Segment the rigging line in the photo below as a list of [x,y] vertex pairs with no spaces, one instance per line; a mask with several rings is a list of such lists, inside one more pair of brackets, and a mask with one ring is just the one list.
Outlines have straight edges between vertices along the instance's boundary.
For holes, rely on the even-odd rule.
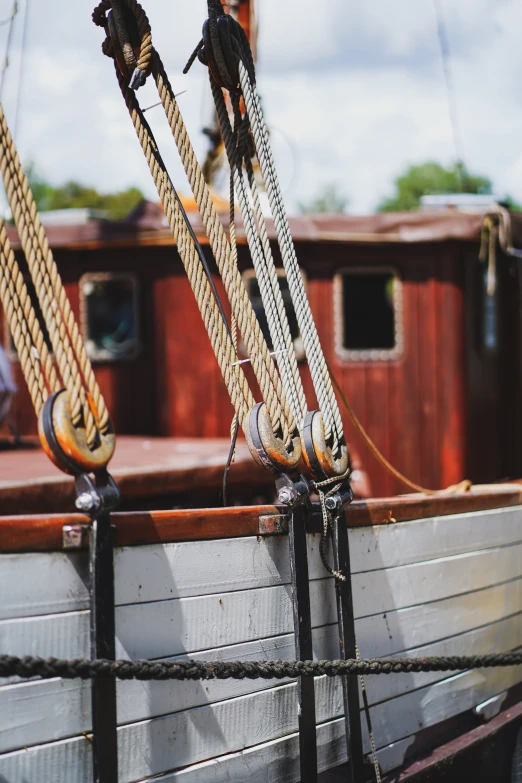
[[24,12],[22,36],[20,60],[18,80],[18,88],[17,92],[13,130],[13,139],[18,140],[19,117],[25,70],[26,59],[25,57],[27,45],[27,37],[29,10],[30,0],[26,0],[25,5]]
[[189,220],[185,209],[180,198],[161,155],[155,137],[149,124],[143,115],[143,110],[139,107],[142,123],[147,130],[156,148],[156,157],[167,177],[184,222],[193,241],[198,256],[217,304],[219,312],[229,336],[232,341],[232,332],[228,323],[222,302],[219,295],[207,258]]
[[16,15],[18,12],[18,5],[17,0],[15,0],[10,18],[7,20],[9,24],[9,28],[6,46],[4,62],[1,72],[0,79],[0,101],[1,99],[5,80],[5,76],[9,63],[9,53],[12,41],[12,37],[14,26],[14,22]]
[[464,192],[465,180],[465,172],[463,142],[458,117],[457,101],[455,88],[451,66],[451,55],[446,25],[442,5],[442,0],[433,0],[437,26],[437,31],[441,55],[445,84],[449,116],[452,132],[454,149],[456,161],[456,171],[461,192]]

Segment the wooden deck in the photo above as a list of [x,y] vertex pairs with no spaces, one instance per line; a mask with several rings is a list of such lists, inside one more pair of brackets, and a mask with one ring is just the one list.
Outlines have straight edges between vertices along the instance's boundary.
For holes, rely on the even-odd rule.
[[[110,469],[120,488],[123,502],[172,496],[193,491],[217,490],[221,485],[231,442],[225,439],[158,438],[123,436],[118,438],[116,450]],[[21,448],[0,447],[0,507],[3,515],[10,514],[42,513],[70,511],[74,509],[74,495],[73,480],[55,467],[41,449],[37,438],[24,438]],[[229,486],[236,487],[246,484],[264,486],[274,483],[271,477],[254,463],[245,442],[238,442],[236,457],[229,474]]]

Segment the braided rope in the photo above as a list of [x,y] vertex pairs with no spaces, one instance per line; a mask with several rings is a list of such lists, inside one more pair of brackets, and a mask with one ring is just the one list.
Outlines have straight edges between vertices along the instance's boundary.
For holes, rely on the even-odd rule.
[[242,427],[250,409],[254,406],[255,401],[243,371],[237,360],[237,355],[226,325],[223,320],[193,240],[186,225],[177,197],[148,125],[144,118],[136,98],[134,91],[130,89],[115,62],[115,69],[122,94],[157,190],[195,297],[234,408]]
[[[70,395],[73,423],[78,424],[82,408],[88,445],[92,447],[96,439],[96,425],[103,434],[109,429],[109,414],[97,383],[75,319],[38,214],[34,199],[20,161],[1,106],[0,107],[0,145],[3,153],[0,167],[7,195],[45,320],[62,380]],[[84,382],[88,390],[85,394]]]
[[229,243],[197,159],[166,72],[158,54],[154,52],[152,70],[160,98],[183,164],[215,258],[240,332],[251,360],[252,366],[275,431],[280,425],[286,444],[295,427],[292,410],[285,396],[279,376],[257,319],[237,265],[237,253],[235,249],[234,222],[232,215],[230,226],[231,239]]
[[27,384],[36,414],[38,415],[49,395],[49,390],[53,392],[59,390],[59,382],[42,331],[31,302],[27,287],[10,244],[4,224],[0,221],[0,297],[18,355],[22,371]]
[[315,325],[301,277],[285,209],[272,154],[262,110],[256,90],[252,87],[247,69],[240,59],[239,64],[240,82],[262,172],[280,246],[289,286],[309,365],[320,409],[323,414],[327,438],[333,436],[334,451],[343,435],[342,421]]
[[307,661],[283,660],[255,661],[201,661],[189,660],[171,661],[87,659],[83,658],[68,659],[44,658],[30,656],[20,657],[0,654],[0,677],[17,676],[23,678],[40,677],[46,679],[57,677],[68,679],[115,678],[121,680],[134,679],[152,681],[178,680],[265,679],[291,679],[304,676],[317,677],[321,676],[334,677],[340,676],[385,675],[404,673],[461,671],[472,669],[518,666],[522,665],[522,652],[517,651],[498,654],[412,658],[390,658]]
[[[215,103],[226,151],[234,177],[234,182],[246,235],[250,250],[275,352],[278,354],[278,364],[286,396],[292,408],[294,419],[301,425],[302,416],[296,384],[301,382],[298,372],[294,349],[278,278],[271,254],[269,242],[263,248],[250,206],[242,166],[242,160],[238,158],[237,151],[234,145],[234,136],[221,88],[209,73],[211,87]],[[270,263],[267,263],[265,252],[269,254]],[[291,369],[295,364],[295,372]]]

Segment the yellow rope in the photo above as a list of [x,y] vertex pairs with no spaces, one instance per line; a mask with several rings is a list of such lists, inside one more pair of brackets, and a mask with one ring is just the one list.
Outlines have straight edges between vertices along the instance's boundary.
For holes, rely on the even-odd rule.
[[328,363],[327,364],[328,368],[333,385],[352,423],[362,438],[366,445],[378,461],[393,477],[406,486],[416,492],[428,495],[437,495],[443,493],[452,494],[467,491],[471,488],[472,484],[469,480],[464,480],[443,490],[434,490],[423,487],[410,480],[399,471],[387,460],[368,434],[359,420],[349,403],[340,385],[332,371]]
[[[0,148],[1,152],[0,169],[8,199],[48,331],[62,383],[69,393],[73,423],[78,426],[83,418],[88,445],[92,448],[96,441],[98,428],[103,434],[109,430],[109,415],[91,366],[75,319],[38,214],[34,199],[20,161],[1,106],[0,107]],[[56,378],[56,369],[51,369],[52,361],[47,351],[43,349],[43,336],[39,335],[36,348],[44,364],[44,370],[53,391],[61,387]]]

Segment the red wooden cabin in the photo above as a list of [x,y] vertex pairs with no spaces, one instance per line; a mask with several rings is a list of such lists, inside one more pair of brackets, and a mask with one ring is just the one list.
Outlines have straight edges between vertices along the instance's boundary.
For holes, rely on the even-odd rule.
[[[487,264],[478,260],[484,215],[445,211],[362,217],[339,215],[301,216],[290,221],[300,263],[325,354],[346,395],[371,437],[389,460],[412,480],[430,488],[442,488],[465,478],[484,483],[522,475],[520,392],[520,263],[497,249],[496,272],[496,290],[487,292]],[[93,219],[71,224],[48,224],[47,233],[73,307],[79,314],[83,335],[118,433],[190,437],[227,437],[233,412],[180,260],[158,206],[145,202],[124,223]],[[372,494],[382,496],[406,491],[370,455],[347,420],[347,437],[360,455],[371,480]],[[25,385],[17,368],[18,393],[12,414],[20,434],[35,433],[36,423]],[[239,257],[253,298],[256,294],[247,245],[239,231]],[[207,243],[196,214],[193,223],[203,245]],[[514,235],[522,228],[522,219],[512,216]],[[16,363],[4,325],[3,341]],[[304,371],[307,394],[312,395],[308,374]]]

